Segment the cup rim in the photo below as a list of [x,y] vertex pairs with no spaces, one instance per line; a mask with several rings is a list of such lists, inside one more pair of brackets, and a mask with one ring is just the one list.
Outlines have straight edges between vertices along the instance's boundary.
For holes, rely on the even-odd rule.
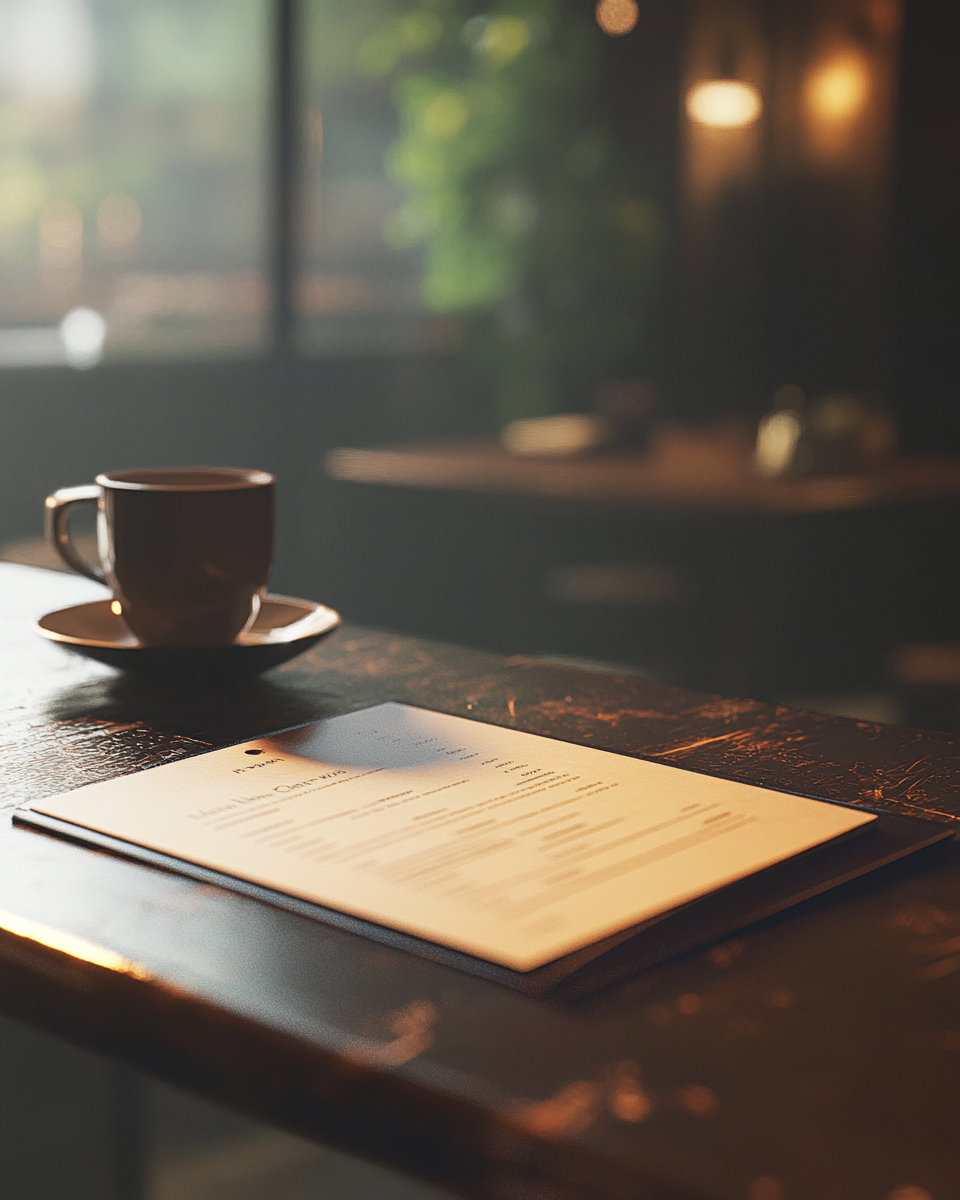
[[165,467],[131,468],[100,473],[95,480],[98,485],[107,489],[158,492],[201,492],[239,490],[266,486],[275,483],[274,475],[260,469],[199,466],[184,467]]

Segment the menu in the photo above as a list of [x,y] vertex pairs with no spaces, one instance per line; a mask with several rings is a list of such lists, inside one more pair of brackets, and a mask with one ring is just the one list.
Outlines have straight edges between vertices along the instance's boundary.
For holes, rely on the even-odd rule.
[[525,973],[874,822],[870,813],[396,703],[387,703],[34,802],[28,810],[293,896]]

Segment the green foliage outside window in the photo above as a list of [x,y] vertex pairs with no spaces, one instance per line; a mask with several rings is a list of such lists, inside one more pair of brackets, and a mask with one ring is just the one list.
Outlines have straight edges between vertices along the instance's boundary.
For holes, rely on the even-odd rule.
[[663,232],[658,211],[645,194],[639,148],[618,143],[604,85],[603,38],[589,5],[577,0],[511,0],[482,4],[464,0],[424,0],[394,7],[361,45],[358,65],[368,76],[390,80],[401,132],[389,151],[387,169],[407,198],[384,222],[384,240],[397,250],[423,247],[422,296],[429,309],[460,316],[466,330],[466,355],[493,385],[500,421],[584,406],[598,380],[636,371]]

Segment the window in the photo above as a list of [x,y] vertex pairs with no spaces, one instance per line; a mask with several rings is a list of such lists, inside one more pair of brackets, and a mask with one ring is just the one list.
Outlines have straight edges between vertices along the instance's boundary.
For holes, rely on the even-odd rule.
[[256,353],[263,348],[268,304],[266,275],[270,164],[269,129],[271,6],[266,0],[0,0],[0,365],[39,365],[66,361],[85,366],[99,358],[179,358]]
[[403,191],[384,168],[398,134],[398,119],[388,74],[370,68],[371,48],[395,22],[404,6],[395,0],[375,0],[346,4],[339,0],[306,0],[299,12],[297,71],[302,81],[299,186],[295,197],[299,278],[296,290],[298,325],[297,347],[303,354],[419,354],[445,350],[458,342],[456,323],[426,309],[420,293],[420,253],[416,247],[392,247],[383,239],[392,215],[403,205]]
[[[582,405],[601,381],[635,375],[664,228],[662,205],[653,200],[644,149],[610,86],[612,34],[589,6],[564,0],[519,4],[506,16],[490,4],[443,0],[0,0],[0,365],[255,356],[279,347],[309,357],[426,356],[458,350],[491,392],[501,420]],[[621,54],[620,82],[635,74]]]

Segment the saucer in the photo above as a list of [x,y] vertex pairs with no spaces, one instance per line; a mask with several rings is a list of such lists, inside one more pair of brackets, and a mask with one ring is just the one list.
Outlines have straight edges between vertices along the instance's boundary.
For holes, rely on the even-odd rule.
[[34,628],[39,634],[73,652],[132,673],[167,676],[213,674],[238,676],[259,674],[306,651],[339,626],[341,619],[336,611],[311,601],[267,593],[263,598],[258,615],[252,626],[228,646],[189,648],[143,646],[118,615],[112,612],[110,599],[70,607],[44,615]]

